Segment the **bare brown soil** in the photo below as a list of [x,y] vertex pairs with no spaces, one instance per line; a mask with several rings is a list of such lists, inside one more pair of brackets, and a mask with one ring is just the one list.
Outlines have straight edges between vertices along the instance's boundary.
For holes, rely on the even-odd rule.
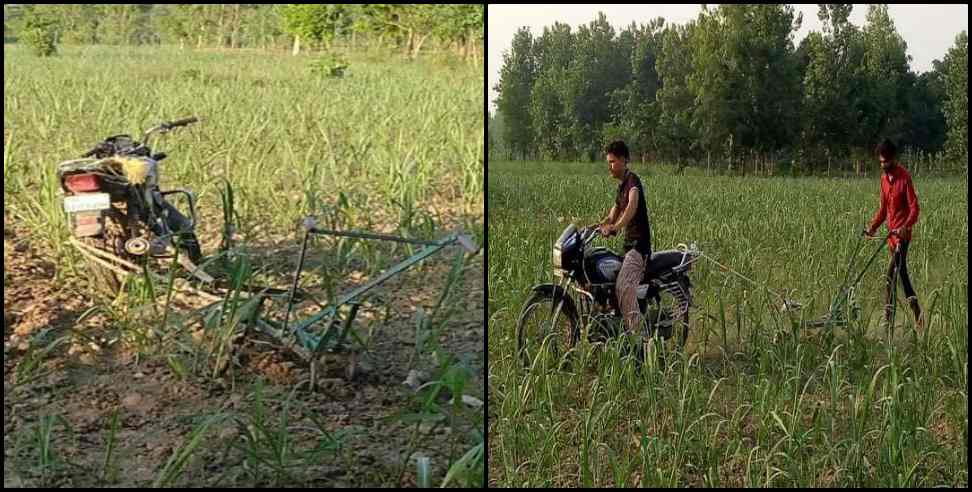
[[[399,481],[414,428],[394,418],[413,404],[415,393],[405,385],[415,341],[414,313],[419,306],[434,306],[450,266],[445,256],[421,271],[396,278],[383,288],[382,295],[394,314],[377,331],[373,351],[363,356],[363,368],[350,383],[346,378],[346,361],[335,355],[333,364],[324,368],[321,387],[314,393],[294,387],[309,378],[309,370],[301,360],[271,340],[248,334],[236,341],[233,367],[214,379],[208,370],[191,371],[185,378],[176,373],[165,354],[140,354],[122,342],[108,346],[113,321],[102,313],[77,321],[93,304],[74,280],[57,278],[56,263],[32,244],[30,234],[4,217],[4,486],[151,486],[176,452],[186,444],[191,433],[210,415],[224,415],[226,420],[214,425],[173,485],[200,486],[276,486],[277,479],[267,473],[256,479],[244,463],[243,438],[233,420],[252,417],[257,383],[264,380],[269,419],[277,422],[285,410],[285,400],[293,393],[289,426],[294,448],[303,451],[319,442],[309,416],[315,417],[331,432],[348,432],[343,449],[333,455],[292,470],[279,484],[287,486],[337,487],[344,486],[415,486],[415,457],[407,462],[404,480]],[[483,263],[481,256],[463,282],[462,315],[451,321],[440,343],[453,354],[469,354],[476,378],[466,393],[485,401],[483,341],[485,336]],[[450,458],[457,459],[471,447],[475,426],[466,421],[458,427],[422,425],[417,454],[431,457],[436,484],[441,482]],[[49,441],[55,465],[45,466],[36,432],[45,417],[62,417],[54,426]],[[110,465],[104,466],[112,417],[118,411],[120,424]],[[67,339],[48,353],[29,349],[32,338],[40,348],[63,336]],[[429,361],[420,360],[417,366],[430,374],[435,369]],[[31,358],[40,360],[36,369],[28,373]]]

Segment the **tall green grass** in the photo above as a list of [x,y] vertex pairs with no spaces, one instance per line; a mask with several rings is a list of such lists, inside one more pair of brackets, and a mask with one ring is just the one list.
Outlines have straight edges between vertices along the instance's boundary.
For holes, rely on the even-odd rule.
[[308,58],[254,53],[213,55],[169,48],[66,48],[59,58],[41,59],[30,56],[17,45],[5,46],[4,69],[4,186],[6,207],[55,247],[66,237],[55,173],[57,162],[77,156],[104,137],[119,132],[138,132],[162,120],[197,114],[203,122],[155,141],[171,157],[163,163],[163,187],[190,187],[200,194],[207,229],[219,230],[217,210],[225,179],[235,186],[237,212],[264,233],[289,234],[301,217],[335,201],[342,191],[376,223],[395,226],[401,206],[423,209],[448,202],[459,220],[464,216],[482,217],[484,160],[482,72],[468,67],[446,69],[431,62],[380,62],[352,58],[350,71],[341,79],[316,77],[307,70]]
[[876,179],[761,178],[676,176],[636,164],[645,186],[656,251],[692,241],[721,262],[777,290],[792,289],[792,296],[806,305],[794,319],[781,312],[778,299],[704,261],[691,272],[696,298],[687,352],[641,368],[631,359],[620,356],[619,341],[596,347],[582,342],[570,367],[544,360],[524,369],[516,358],[514,329],[519,310],[533,284],[553,281],[549,258],[552,245],[567,223],[588,224],[601,219],[611,204],[616,187],[603,164],[529,163],[490,163],[489,183],[490,264],[489,281],[490,479],[493,486],[895,486],[967,486],[968,264],[967,182],[963,179],[915,180],[922,210],[909,258],[910,275],[930,319],[925,333],[915,334],[907,305],[900,301],[893,335],[878,327],[887,253],[882,254],[855,292],[861,319],[829,332],[802,328],[799,321],[824,315],[845,274],[846,260],[860,229],[877,208],[878,183]]

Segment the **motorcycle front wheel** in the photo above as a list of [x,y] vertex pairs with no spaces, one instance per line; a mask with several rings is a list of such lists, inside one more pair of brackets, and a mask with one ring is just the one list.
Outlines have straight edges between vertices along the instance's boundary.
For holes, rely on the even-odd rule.
[[536,291],[525,302],[517,324],[517,352],[524,366],[529,367],[544,350],[557,364],[563,356],[576,346],[580,338],[580,325],[578,316],[568,298],[556,298],[552,293]]

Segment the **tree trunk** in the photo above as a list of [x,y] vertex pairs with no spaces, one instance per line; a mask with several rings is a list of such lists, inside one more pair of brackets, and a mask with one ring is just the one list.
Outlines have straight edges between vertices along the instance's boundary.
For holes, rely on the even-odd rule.
[[733,160],[734,156],[733,145],[733,139],[731,134],[730,133],[729,148],[729,159],[728,170],[731,174],[733,167]]
[[426,40],[431,34],[426,34],[421,36],[415,46],[411,56],[413,60],[417,58],[421,49],[423,45]]
[[300,37],[299,35],[295,35],[294,40],[292,51],[292,56],[296,56],[299,55],[300,49]]
[[225,47],[225,4],[221,4],[219,11],[219,16],[217,24],[217,33],[216,35],[217,39],[216,43],[216,47],[221,48]]
[[241,27],[241,4],[235,4],[234,12],[233,29],[231,40],[231,48],[240,48],[241,43],[239,39],[240,35],[239,35]]

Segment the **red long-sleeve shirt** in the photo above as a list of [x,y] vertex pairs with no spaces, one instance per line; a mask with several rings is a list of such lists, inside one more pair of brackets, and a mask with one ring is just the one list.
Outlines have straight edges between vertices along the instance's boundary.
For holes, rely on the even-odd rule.
[[880,208],[871,221],[870,229],[872,233],[887,220],[889,230],[901,229],[900,238],[892,234],[889,239],[889,245],[892,251],[897,247],[899,240],[911,241],[911,227],[917,222],[919,214],[919,205],[910,174],[903,166],[897,164],[891,169],[881,174]]

